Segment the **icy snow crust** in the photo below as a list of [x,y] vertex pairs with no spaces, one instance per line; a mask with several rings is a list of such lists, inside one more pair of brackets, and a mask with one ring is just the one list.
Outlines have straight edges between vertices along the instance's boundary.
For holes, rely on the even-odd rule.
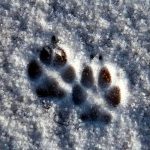
[[[62,0],[2,0],[0,3],[0,149],[39,149],[43,150],[68,149],[84,150],[82,149],[105,150],[121,150],[125,149],[140,150],[148,150],[150,146],[150,51],[150,6],[149,1],[126,1],[124,2],[115,0],[107,1]],[[64,102],[55,101],[51,101],[49,109],[44,108],[34,91],[34,86],[27,75],[27,65],[33,57],[39,61],[38,54],[41,47],[50,44],[52,34],[56,34],[60,40],[59,45],[65,50],[68,57],[68,63],[75,68],[78,82],[80,82],[82,67],[84,63],[90,64],[93,69],[96,82],[97,80],[97,72],[103,65],[108,67],[112,76],[112,85],[119,85],[121,89],[122,102],[117,108],[112,108],[106,105],[105,100],[102,96],[102,90],[97,95],[88,90],[89,100],[91,104],[96,104],[100,105],[106,110],[112,114],[113,118],[110,124],[106,125],[100,122],[83,123],[79,118],[77,113],[82,110],[73,104],[69,95]],[[44,70],[47,75],[55,77],[64,88],[71,94],[72,86],[65,83],[60,79],[59,73],[48,68],[43,65]],[[57,113],[67,111],[65,125],[58,124],[57,119]],[[103,55],[103,64],[98,59],[98,54]],[[90,62],[90,53],[95,55],[94,59]]]

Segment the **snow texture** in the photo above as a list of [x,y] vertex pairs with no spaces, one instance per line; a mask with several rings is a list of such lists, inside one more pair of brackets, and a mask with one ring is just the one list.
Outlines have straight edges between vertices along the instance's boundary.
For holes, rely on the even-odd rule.
[[[37,150],[100,150],[150,150],[150,0],[82,0],[1,0],[0,3],[0,149],[3,150]],[[71,65],[75,69],[76,77],[74,83],[65,83],[61,77],[61,71],[64,69],[55,69],[42,63],[39,58],[39,53],[43,46],[51,45],[51,38],[55,34],[59,40],[58,44],[65,52],[67,56],[67,65]],[[109,105],[104,97],[105,89],[99,89],[97,85],[98,79],[98,72],[103,66],[107,67],[111,75],[112,82],[110,86],[119,86],[121,93],[121,103],[116,108]],[[72,90],[75,83],[80,84],[82,70],[86,63],[92,67],[95,84],[94,89],[87,88],[83,88],[87,94],[87,100],[80,106],[76,106],[71,100]],[[35,87],[43,81],[45,77],[47,78],[51,77],[57,80],[60,85],[66,92],[67,96],[61,100],[50,98],[41,98],[36,95]],[[111,123],[106,124],[100,121],[96,121],[85,122],[81,120],[79,115],[94,105],[100,106],[105,111],[112,115]],[[27,72],[27,66],[32,59],[36,60],[42,68],[42,76],[34,82],[30,79]],[[50,103],[44,105],[45,101]],[[93,59],[89,59],[92,55]]]

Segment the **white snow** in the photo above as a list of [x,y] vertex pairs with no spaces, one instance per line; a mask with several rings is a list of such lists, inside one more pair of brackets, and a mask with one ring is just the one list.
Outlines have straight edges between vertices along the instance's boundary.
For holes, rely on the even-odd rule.
[[[139,150],[148,150],[150,146],[150,83],[150,24],[150,10],[150,4],[148,0],[125,1],[111,0],[106,1],[64,0],[1,0],[0,3],[0,149],[13,149],[17,150],[22,149],[26,150],[31,149],[50,150],[69,149],[82,150],[86,149],[95,150],[120,150],[124,149]],[[112,122],[106,126],[102,123],[84,123],[79,118],[79,114],[84,107],[73,106],[70,96],[73,84],[68,84],[63,81],[58,71],[48,67],[41,63],[44,71],[48,76],[56,78],[59,83],[68,93],[68,97],[59,102],[53,100],[50,104],[49,109],[44,108],[36,94],[34,89],[35,83],[31,82],[27,75],[27,66],[30,60],[34,58],[40,62],[38,57],[39,49],[43,46],[51,43],[50,39],[53,34],[57,35],[60,41],[58,45],[65,50],[68,60],[68,64],[74,67],[76,72],[77,78],[75,82],[80,82],[82,69],[85,64],[89,64],[93,68],[96,86],[97,88],[98,72],[103,66],[107,66],[111,74],[112,78],[111,86],[116,85],[120,87],[121,91],[121,104],[116,108],[112,108],[108,106],[103,96],[103,91],[94,91],[86,89],[88,94],[87,103],[91,104],[98,104],[105,110],[112,114]],[[63,112],[66,109],[69,113],[69,126],[62,126],[55,121],[54,117],[58,114],[59,110]],[[104,60],[102,63],[98,60],[98,53],[102,54]],[[91,62],[89,54],[93,53],[97,54]]]

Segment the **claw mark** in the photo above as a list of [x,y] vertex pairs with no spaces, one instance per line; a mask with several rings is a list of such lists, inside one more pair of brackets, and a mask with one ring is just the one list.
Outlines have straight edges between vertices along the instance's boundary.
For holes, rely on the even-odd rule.
[[56,45],[59,41],[59,39],[54,35],[52,35],[51,40],[51,42],[54,48],[56,47]]
[[98,57],[101,62],[103,60],[103,56],[100,54],[99,53],[99,57]]

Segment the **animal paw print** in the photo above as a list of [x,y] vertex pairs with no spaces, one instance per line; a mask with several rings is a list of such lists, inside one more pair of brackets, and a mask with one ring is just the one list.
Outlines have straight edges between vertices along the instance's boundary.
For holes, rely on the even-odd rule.
[[[70,54],[69,54],[62,48],[58,44],[58,39],[54,36],[52,36],[51,41],[51,46],[44,46],[40,51],[37,58],[30,61],[27,67],[27,72],[30,79],[34,83],[35,91],[36,95],[41,98],[45,99],[46,98],[50,101],[53,99],[62,100],[69,96],[70,100],[77,109],[79,117],[82,121],[87,122],[91,122],[98,121],[106,123],[110,123],[112,119],[112,115],[109,111],[109,105],[111,108],[115,108],[121,104],[125,96],[124,92],[127,88],[127,84],[125,80],[119,78],[123,76],[116,73],[116,75],[112,69],[106,65],[102,64],[98,61],[103,61],[102,55],[97,56],[91,55],[90,57],[91,61],[81,63],[77,66],[73,64],[76,58],[74,56],[70,59],[68,59]],[[117,86],[116,84],[119,80],[119,84]],[[47,69],[48,73],[44,70]],[[71,61],[73,62],[71,66]],[[113,76],[115,75],[115,79]],[[107,109],[104,108],[107,107]]]

